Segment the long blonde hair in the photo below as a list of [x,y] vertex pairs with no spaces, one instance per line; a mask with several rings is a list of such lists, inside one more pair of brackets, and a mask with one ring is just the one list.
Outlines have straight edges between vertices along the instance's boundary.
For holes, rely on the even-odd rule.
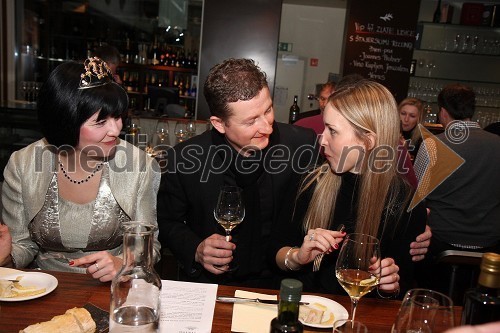
[[[364,145],[367,150],[361,168],[361,179],[356,216],[356,232],[377,236],[382,217],[385,216],[384,225],[389,215],[393,215],[397,209],[397,214],[401,215],[403,208],[397,201],[402,189],[406,192],[406,200],[408,200],[410,191],[408,186],[397,173],[398,145],[400,136],[399,125],[399,117],[396,103],[391,93],[381,84],[368,80],[364,80],[342,87],[332,94],[328,102],[345,117],[354,129],[356,137],[368,143],[368,133],[374,134],[375,142],[371,150],[369,144]],[[304,230],[320,227],[325,228],[329,227],[335,207],[336,198],[341,184],[341,177],[330,169],[329,164],[325,162],[306,177],[302,183],[298,196],[315,183],[314,191],[303,222]],[[381,147],[393,152],[381,161],[373,158],[381,151]]]

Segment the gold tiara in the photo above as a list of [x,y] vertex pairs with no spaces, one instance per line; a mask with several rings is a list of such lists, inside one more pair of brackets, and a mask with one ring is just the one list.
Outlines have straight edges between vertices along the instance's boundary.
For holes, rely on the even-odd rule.
[[79,87],[78,89],[86,89],[104,85],[114,81],[113,76],[110,69],[106,63],[101,59],[97,57],[92,57],[86,59],[84,63],[85,71],[81,76]]

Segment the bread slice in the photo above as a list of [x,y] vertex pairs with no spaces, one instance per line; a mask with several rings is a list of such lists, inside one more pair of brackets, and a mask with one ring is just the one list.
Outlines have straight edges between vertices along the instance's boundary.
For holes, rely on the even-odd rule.
[[94,333],[96,329],[96,324],[95,322],[88,311],[84,308],[74,308],[66,311],[66,314],[70,314],[73,315],[79,324],[81,329],[81,332],[86,333]]
[[20,333],[94,333],[96,329],[96,325],[88,311],[83,308],[74,308],[66,311],[66,314],[55,316],[49,321],[44,322],[31,325],[18,332]]
[[315,324],[319,324],[321,323],[324,311],[321,310],[310,306],[305,305],[301,305],[299,309],[299,318],[302,322],[306,323]]

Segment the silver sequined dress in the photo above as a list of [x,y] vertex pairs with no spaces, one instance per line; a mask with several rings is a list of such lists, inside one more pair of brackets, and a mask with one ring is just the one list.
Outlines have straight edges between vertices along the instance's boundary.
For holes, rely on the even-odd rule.
[[30,238],[39,246],[39,252],[35,260],[38,267],[45,270],[67,271],[85,273],[85,268],[73,267],[69,266],[69,261],[99,251],[106,250],[115,256],[122,253],[122,246],[123,236],[120,228],[121,224],[131,220],[118,204],[111,191],[109,179],[109,165],[105,162],[96,199],[86,204],[78,204],[65,200],[59,196],[57,174],[53,174],[45,199],[43,207],[33,219],[29,225]]

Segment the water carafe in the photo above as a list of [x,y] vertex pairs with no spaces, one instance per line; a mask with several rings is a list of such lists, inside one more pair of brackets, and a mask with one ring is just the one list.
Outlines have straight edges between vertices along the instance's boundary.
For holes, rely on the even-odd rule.
[[110,333],[135,332],[151,333],[158,331],[160,311],[160,301],[161,281],[153,266],[153,250],[154,232],[158,228],[154,225],[143,222],[132,221],[124,224],[123,249],[123,266],[113,280],[111,286]]

